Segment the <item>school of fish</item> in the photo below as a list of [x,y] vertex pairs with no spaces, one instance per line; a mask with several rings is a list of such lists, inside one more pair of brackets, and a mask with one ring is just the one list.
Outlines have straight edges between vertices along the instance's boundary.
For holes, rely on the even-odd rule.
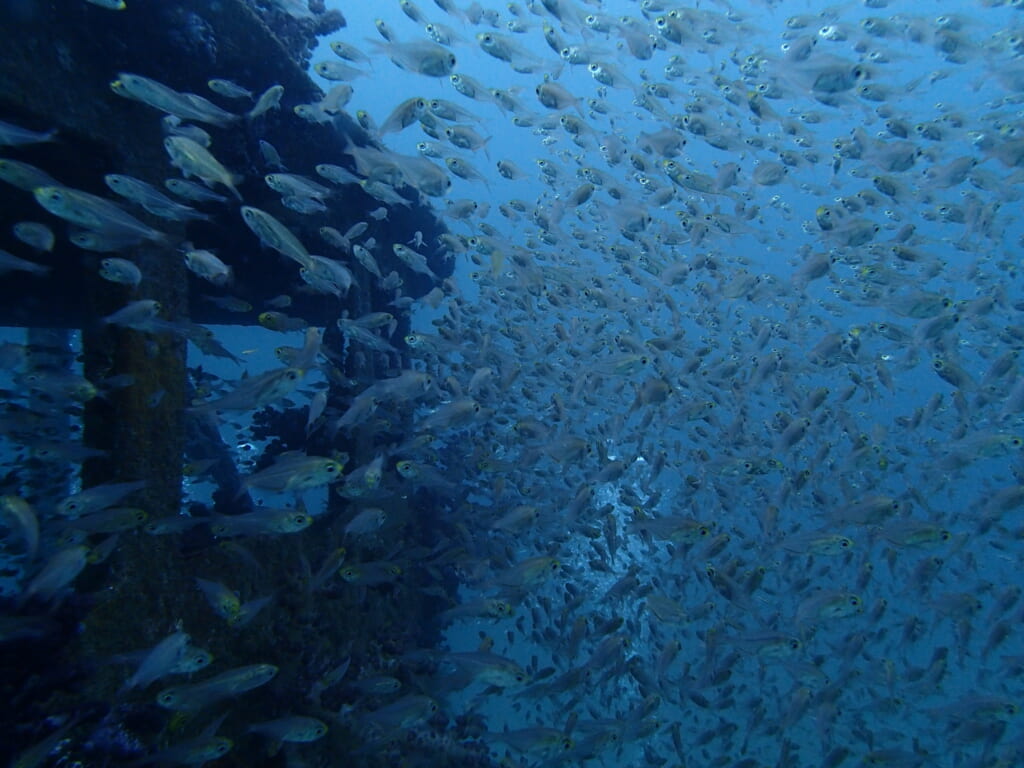
[[[367,605],[401,591],[450,597],[438,619],[448,646],[410,650],[356,670],[343,647],[312,689],[298,691],[278,717],[251,722],[245,732],[217,735],[225,713],[279,673],[272,658],[224,669],[183,626],[125,661],[123,696],[149,696],[163,711],[202,717],[202,733],[141,758],[164,765],[206,764],[229,754],[238,739],[264,739],[292,765],[336,765],[311,747],[339,729],[360,733],[364,756],[390,754],[418,766],[404,740],[477,717],[475,748],[501,765],[998,768],[1024,764],[1021,543],[1024,496],[1024,394],[1020,198],[1024,175],[1024,2],[984,0],[959,6],[864,0],[790,14],[792,3],[547,0],[483,3],[464,0],[389,0],[362,14],[338,2],[350,25],[326,42],[311,69],[324,86],[322,101],[295,105],[281,85],[210,79],[208,95],[181,93],[141,73],[110,73],[113,93],[148,105],[164,124],[168,166],[181,174],[165,181],[107,174],[107,198],[64,186],[49,172],[3,157],[0,180],[39,202],[39,220],[16,225],[23,253],[0,252],[0,270],[48,275],[47,255],[67,223],[75,247],[100,253],[99,275],[134,288],[133,300],[101,321],[147,335],[180,334],[202,355],[243,366],[246,353],[225,334],[164,314],[131,255],[141,243],[168,248],[227,307],[238,257],[168,240],[159,223],[239,217],[262,245],[284,256],[297,289],[335,298],[343,351],[328,350],[324,330],[288,313],[287,292],[258,309],[258,323],[298,345],[277,347],[278,366],[229,380],[195,378],[191,417],[215,420],[226,431],[260,408],[308,406],[304,435],[330,451],[287,451],[244,475],[239,492],[263,501],[251,513],[155,520],[126,501],[143,481],[89,487],[44,510],[14,492],[0,498],[6,545],[24,570],[8,635],[36,631],[26,608],[59,604],[84,571],[115,556],[118,536],[181,535],[202,522],[245,562],[250,537],[316,537],[329,516],[312,502],[329,492],[344,499],[340,536],[323,562],[304,563],[310,595],[356,589]],[[262,142],[266,185],[282,198],[274,213],[245,204],[240,173],[217,160],[217,131],[255,129],[268,110],[292,110],[295,120],[330,123],[344,110],[376,140],[311,168],[291,168],[287,151]],[[79,404],[131,383],[28,372],[22,345],[0,347],[15,393],[39,392],[60,405]],[[254,632],[277,600],[196,574],[196,593],[230,632]],[[435,241],[378,242],[366,230],[409,204],[408,189],[436,211],[447,232]],[[357,184],[376,206],[304,242],[290,223],[330,212],[337,188]],[[417,499],[431,498],[443,519],[433,551],[403,545]],[[352,318],[345,297],[370,285],[395,296],[388,310]],[[340,374],[350,354],[381,362],[392,374],[369,382]],[[0,121],[0,149],[61,139]],[[301,22],[318,15],[305,0],[272,0],[269,11]],[[85,447],[32,444],[75,465],[88,455]],[[403,274],[433,281],[426,296],[403,294]],[[53,736],[16,764],[41,765]],[[86,0],[117,13],[134,1]],[[18,413],[8,408],[5,433],[19,434]],[[187,465],[190,485],[201,482],[206,466]],[[443,594],[441,580],[458,582],[457,599]],[[442,280],[435,265],[450,262],[455,274]]]

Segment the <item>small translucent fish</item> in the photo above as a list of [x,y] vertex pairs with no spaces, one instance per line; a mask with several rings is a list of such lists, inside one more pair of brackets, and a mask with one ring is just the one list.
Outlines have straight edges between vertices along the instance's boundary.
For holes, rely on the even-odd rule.
[[221,583],[196,577],[197,584],[216,614],[230,623],[237,621],[241,611],[241,601],[236,593]]
[[216,193],[204,186],[182,179],[165,179],[165,186],[174,194],[180,197],[197,202],[216,202],[223,203],[228,201],[228,198]]
[[275,349],[275,356],[284,364],[293,367],[304,369],[312,368],[317,365],[317,359],[321,352],[323,339],[323,330],[313,327],[305,328],[304,342],[302,347],[292,347],[282,346]]
[[253,93],[249,90],[229,80],[221,79],[211,79],[207,81],[207,85],[213,92],[226,98],[237,99],[253,99]]
[[331,50],[340,58],[351,61],[371,63],[371,59],[360,51],[360,50],[349,44],[339,40],[330,43]]
[[37,516],[32,506],[24,499],[18,496],[10,495],[0,496],[0,519],[6,518],[21,535],[24,540],[28,559],[33,560],[37,554],[39,541],[39,525]]
[[203,355],[218,357],[229,360],[237,364],[241,364],[240,359],[224,346],[217,338],[212,330],[199,324],[191,323],[186,323],[182,331],[183,335],[197,347]]
[[247,411],[264,407],[285,397],[295,390],[305,375],[305,370],[290,368],[273,369],[252,377],[242,379],[234,390],[220,398],[195,405],[193,410],[204,411],[232,410]]
[[166,135],[184,136],[191,139],[201,145],[208,148],[212,145],[212,136],[205,130],[193,124],[183,122],[179,117],[172,115],[166,115],[162,120],[163,130]]
[[283,309],[289,307],[293,302],[292,297],[286,294],[281,294],[266,301],[265,304],[276,309]]
[[279,85],[275,85],[268,88],[257,100],[255,105],[247,114],[247,119],[252,120],[274,109],[279,109],[281,100],[285,90],[283,86]]
[[139,762],[167,765],[203,765],[217,760],[226,755],[233,749],[234,743],[231,739],[219,736],[201,735],[194,738],[188,739],[144,757]]
[[148,652],[136,670],[122,686],[123,691],[138,687],[145,688],[156,680],[168,674],[179,662],[186,652],[190,640],[189,635],[181,631],[177,631],[162,640]]
[[202,298],[212,303],[222,309],[229,312],[236,313],[247,313],[252,311],[253,307],[249,302],[234,296],[214,296],[204,295]]
[[429,697],[421,695],[409,695],[367,714],[362,717],[362,721],[365,725],[372,726],[386,732],[390,732],[396,729],[408,729],[424,722],[435,714],[438,710],[438,704]]
[[30,582],[19,597],[19,606],[31,600],[51,602],[77,578],[88,562],[89,547],[82,545],[76,545],[56,552]]
[[290,229],[269,213],[249,206],[242,206],[241,212],[244,223],[259,238],[263,245],[274,250],[304,266],[308,265],[311,261],[309,252],[306,248]]
[[347,65],[342,62],[334,60],[326,60],[315,63],[313,67],[314,72],[324,79],[334,81],[348,81],[358,77],[365,76],[367,73],[360,69]]
[[456,64],[456,57],[448,48],[429,41],[414,41],[404,42],[371,43],[379,50],[390,58],[399,68],[430,77],[445,77],[451,74]]
[[0,121],[0,146],[18,146],[53,141],[57,133],[56,129],[43,132],[35,132],[7,122]]
[[304,176],[286,173],[271,173],[264,177],[266,184],[275,191],[286,196],[294,196],[312,198],[324,198],[333,194],[333,190],[323,186]]
[[120,73],[117,80],[111,82],[111,89],[120,96],[144,103],[162,112],[173,115],[183,120],[190,120],[222,126],[239,119],[238,115],[226,111],[204,98],[193,94],[183,94],[155,80],[131,73]]
[[798,554],[825,555],[836,555],[851,551],[854,543],[847,537],[828,531],[814,531],[795,534],[784,539],[780,546],[786,551]]
[[313,456],[307,456],[300,452],[294,451],[281,454],[270,467],[248,476],[242,482],[243,488],[255,488],[280,493],[302,491],[336,482],[341,479],[344,466],[341,462],[330,458]]
[[270,330],[285,333],[304,330],[308,327],[308,323],[304,319],[290,316],[282,312],[274,311],[266,311],[258,315],[257,319],[260,325]]
[[344,531],[346,535],[360,536],[372,533],[380,529],[386,520],[386,516],[383,509],[377,508],[367,508],[356,514],[345,526]]
[[270,143],[270,142],[260,139],[259,146],[262,157],[267,166],[283,171],[285,170],[285,166],[277,149]]
[[268,683],[278,673],[278,668],[270,664],[253,664],[232,669],[214,677],[201,682],[169,688],[160,692],[156,698],[157,704],[166,709],[174,711],[195,712],[203,709],[217,702],[252,690]]
[[164,139],[164,147],[170,157],[172,164],[180,170],[186,178],[193,176],[199,178],[209,186],[220,184],[228,188],[238,200],[242,199],[236,187],[243,179],[227,170],[205,147],[184,136],[171,136]]
[[183,221],[209,218],[205,215],[188,206],[173,200],[148,183],[126,175],[118,174],[107,174],[104,178],[105,183],[113,192],[139,205],[148,212],[157,217],[177,221]]
[[143,276],[141,271],[133,262],[117,257],[107,257],[100,262],[99,274],[102,278],[111,282],[137,287],[141,281]]
[[90,533],[115,533],[130,530],[142,526],[147,522],[149,515],[145,510],[135,507],[109,507],[109,508],[74,518],[69,524],[69,528]]
[[159,316],[163,306],[158,302],[151,299],[142,299],[129,303],[119,310],[101,319],[106,324],[110,324],[147,332],[162,330],[166,330]]
[[226,286],[233,280],[233,270],[210,251],[192,248],[190,244],[186,243],[185,248],[184,260],[187,268],[195,275],[217,286]]
[[111,507],[117,504],[128,495],[145,487],[145,480],[120,483],[110,483],[97,485],[65,498],[56,506],[57,513],[65,517],[73,518],[92,513]]
[[127,6],[125,0],[87,0],[85,1],[99,7],[110,10],[124,10]]
[[50,267],[18,257],[0,248],[0,275],[5,273],[18,271],[38,275],[45,275],[50,271]]
[[[211,524],[211,532],[217,537],[249,536],[296,533],[306,529],[314,522],[310,515],[299,509],[283,508],[259,508],[252,512],[227,516],[222,515],[216,516]],[[243,480],[243,489],[246,487]]]
[[0,158],[0,180],[5,182],[25,191],[30,192],[39,187],[57,187],[61,186],[56,180],[41,170],[27,163],[7,158]]
[[516,663],[510,659],[485,651],[473,651],[475,652],[447,653],[442,656],[440,665],[445,675],[442,679],[442,684],[446,687],[460,689],[475,681],[503,688],[521,685],[529,681],[526,672]]
[[395,563],[383,561],[367,561],[367,562],[347,564],[338,572],[346,582],[363,586],[374,586],[392,583],[402,576],[404,570]]
[[72,223],[106,235],[124,237],[126,242],[138,242],[145,239],[161,242],[167,238],[165,234],[146,225],[109,200],[82,191],[64,187],[41,187],[33,190],[33,194],[39,204],[52,214]]
[[392,247],[393,252],[407,267],[416,272],[427,275],[437,282],[439,280],[438,276],[430,269],[425,256],[415,251],[400,243],[395,243]]
[[304,20],[316,20],[316,15],[310,8],[307,0],[269,0],[270,5],[278,10],[295,19]]
[[393,677],[384,675],[378,675],[370,677],[364,678],[354,681],[353,685],[364,694],[381,696],[395,693],[401,690],[402,686],[401,681]]
[[53,232],[47,225],[36,222],[18,222],[13,226],[13,231],[16,238],[27,245],[37,250],[45,252],[52,252],[55,242],[55,237]]
[[250,725],[248,731],[252,733],[257,733],[278,742],[305,743],[315,741],[327,734],[327,725],[316,718],[301,716],[289,716]]

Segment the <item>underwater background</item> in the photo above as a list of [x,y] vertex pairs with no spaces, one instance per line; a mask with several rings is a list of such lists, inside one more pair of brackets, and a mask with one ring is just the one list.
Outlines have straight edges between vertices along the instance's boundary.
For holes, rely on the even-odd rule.
[[1024,395],[1020,196],[1024,177],[1024,3],[1008,2],[668,2],[664,0],[51,0],[0,0],[5,45],[0,65],[0,760],[12,766],[643,766],[1008,768],[1022,765]]

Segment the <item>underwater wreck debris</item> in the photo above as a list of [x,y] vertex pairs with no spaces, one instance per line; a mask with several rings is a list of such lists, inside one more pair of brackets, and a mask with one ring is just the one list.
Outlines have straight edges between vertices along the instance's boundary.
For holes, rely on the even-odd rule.
[[259,0],[249,0],[249,3],[283,43],[300,66],[307,68],[319,38],[333,33],[346,26],[346,19],[339,9],[326,9],[324,0]]
[[[127,172],[160,188],[172,171],[163,150],[158,111],[120,99],[108,87],[120,72],[137,73],[183,93],[207,94],[211,70],[240,80],[256,94],[275,84],[284,88],[283,104],[253,121],[212,130],[216,157],[224,166],[247,177],[239,189],[247,204],[274,212],[286,211],[263,182],[261,140],[286,154],[295,167],[313,168],[327,157],[342,158],[347,141],[363,147],[371,140],[346,114],[336,115],[330,124],[310,124],[293,115],[292,106],[317,100],[323,95],[291,52],[294,45],[308,46],[323,29],[265,7],[271,25],[245,0],[226,0],[216,3],[185,0],[175,3],[133,4],[115,15],[82,3],[61,10],[43,5],[13,16],[10,44],[0,65],[0,115],[18,124],[42,131],[57,130],[54,142],[6,148],[5,156],[40,168],[65,186],[108,197],[103,175]],[[194,323],[254,324],[263,301],[280,293],[282,267],[276,255],[255,246],[241,222],[217,214],[218,222],[192,221],[172,241],[191,240],[212,251],[238,257],[235,284],[219,287],[189,279],[188,316]],[[94,278],[100,255],[85,254],[59,241],[50,259],[52,270],[45,280],[24,272],[8,274],[0,287],[0,324],[11,326],[81,327],[92,315],[88,296],[107,288]],[[409,241],[418,230],[428,240],[445,231],[435,214],[412,197],[409,206],[393,207],[386,222],[372,221],[367,236],[386,244]],[[333,188],[333,209],[343,211],[318,222],[298,222],[297,234],[311,243],[319,242],[318,228],[326,224],[343,231],[381,205],[356,185]],[[337,304],[329,297],[297,293],[291,312],[324,327],[337,316]],[[40,215],[30,195],[11,194],[2,221],[12,223]],[[432,287],[389,260],[385,273],[395,269],[405,276],[405,293],[416,297]],[[280,38],[280,16],[301,31],[301,41]],[[0,232],[0,249],[17,250],[8,226]],[[40,58],[33,40],[46,39],[56,54]],[[368,285],[359,288],[373,293],[372,304],[393,299]],[[319,25],[344,23],[329,12],[318,15]],[[451,274],[451,264],[431,264],[441,277]],[[68,298],[58,306],[45,298],[55,292]],[[198,205],[208,216],[217,210],[209,204]],[[163,282],[155,281],[145,289],[159,291]],[[247,304],[256,311],[230,311]]]

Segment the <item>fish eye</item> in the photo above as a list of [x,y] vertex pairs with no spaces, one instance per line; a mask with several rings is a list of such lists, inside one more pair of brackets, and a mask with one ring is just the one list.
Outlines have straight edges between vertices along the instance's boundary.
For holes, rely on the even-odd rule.
[[849,599],[849,603],[850,605],[855,607],[860,605],[860,599],[856,596],[851,596]]
[[169,705],[173,703],[175,699],[174,693],[170,691],[166,691],[159,694],[158,699],[158,703],[165,705]]
[[488,44],[492,43],[494,38],[490,33],[486,33],[482,36],[481,40],[483,43]]
[[840,540],[840,546],[843,548],[848,548],[852,545],[851,544],[850,540],[844,538]]

